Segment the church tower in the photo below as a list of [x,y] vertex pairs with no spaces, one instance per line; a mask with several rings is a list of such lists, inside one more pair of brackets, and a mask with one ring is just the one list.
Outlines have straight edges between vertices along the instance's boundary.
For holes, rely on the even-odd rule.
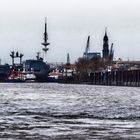
[[103,58],[108,58],[109,56],[109,47],[108,42],[107,29],[105,29],[105,35],[103,39],[103,51],[102,49]]

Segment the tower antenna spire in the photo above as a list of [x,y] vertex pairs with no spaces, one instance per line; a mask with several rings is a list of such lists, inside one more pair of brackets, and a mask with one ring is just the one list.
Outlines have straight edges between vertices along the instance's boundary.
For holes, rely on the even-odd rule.
[[47,51],[50,49],[46,47],[51,43],[48,43],[48,39],[47,28],[47,21],[45,16],[45,25],[44,38],[44,42],[41,44],[44,46],[42,50],[43,50],[44,54],[43,60],[44,60],[45,63],[46,61],[46,57]]
[[46,16],[45,19],[45,27],[44,38],[44,42],[47,42],[48,37],[47,30],[47,25]]

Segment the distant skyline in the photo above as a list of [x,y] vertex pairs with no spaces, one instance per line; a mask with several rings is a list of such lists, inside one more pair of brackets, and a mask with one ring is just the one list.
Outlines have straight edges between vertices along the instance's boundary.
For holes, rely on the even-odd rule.
[[102,52],[103,42],[103,38],[105,31],[106,26],[109,39],[109,46],[114,42],[115,57],[116,59],[120,58],[127,60],[140,60],[140,7],[140,0],[115,0],[117,1],[109,0],[4,0],[0,2],[0,58],[2,59],[2,63],[11,63],[10,52],[14,50],[19,52],[24,53],[23,59],[30,59],[35,58],[36,52],[40,51],[42,54],[42,48],[41,43],[43,42],[44,24],[45,17],[47,17],[48,31],[49,50],[47,55],[48,62],[66,62],[68,52],[70,55],[70,61],[73,62],[78,58],[82,56],[86,46],[86,41],[89,34],[91,37],[90,51]]

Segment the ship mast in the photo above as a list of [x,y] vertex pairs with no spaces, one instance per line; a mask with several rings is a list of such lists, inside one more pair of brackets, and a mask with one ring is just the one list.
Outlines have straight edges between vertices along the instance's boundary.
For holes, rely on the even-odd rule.
[[47,62],[46,58],[47,52],[49,49],[47,46],[51,43],[48,43],[48,37],[47,30],[47,26],[46,17],[45,19],[45,27],[44,38],[44,42],[41,44],[45,47],[42,48],[44,54],[43,55],[43,61],[46,62]]

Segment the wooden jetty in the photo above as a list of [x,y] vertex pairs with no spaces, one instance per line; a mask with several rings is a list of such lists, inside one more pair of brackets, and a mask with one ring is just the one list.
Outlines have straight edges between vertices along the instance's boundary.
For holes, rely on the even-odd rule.
[[90,74],[90,83],[94,85],[106,85],[121,86],[138,86],[139,88],[140,84],[140,70],[118,70],[116,71],[111,71],[99,72],[95,72]]

